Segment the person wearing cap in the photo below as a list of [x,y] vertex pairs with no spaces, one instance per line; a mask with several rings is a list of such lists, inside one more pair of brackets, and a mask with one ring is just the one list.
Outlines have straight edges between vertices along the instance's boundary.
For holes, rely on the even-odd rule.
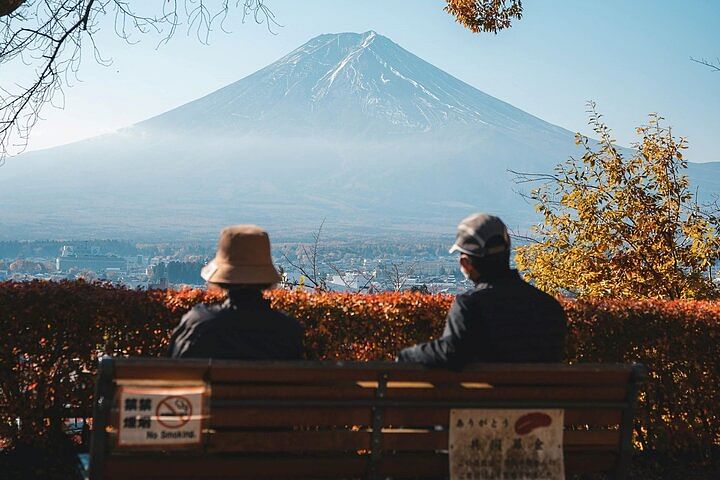
[[196,306],[186,314],[172,333],[168,355],[174,358],[207,358],[264,360],[303,359],[303,328],[296,320],[282,312],[272,310],[269,303],[263,296],[263,291],[282,280],[272,262],[269,237],[265,231],[255,225],[236,225],[222,230],[215,258],[201,269],[201,276],[209,285],[225,290],[227,299],[221,304]]
[[420,363],[431,366],[445,366],[459,370],[470,362],[563,362],[566,319],[564,311],[557,300],[524,281],[516,270],[510,268],[510,240],[506,225],[497,217],[480,213],[465,218],[458,226],[456,241],[449,253],[460,252],[459,262],[462,273],[474,283],[474,288],[456,297],[447,316],[444,332],[440,338],[401,350],[397,361]]

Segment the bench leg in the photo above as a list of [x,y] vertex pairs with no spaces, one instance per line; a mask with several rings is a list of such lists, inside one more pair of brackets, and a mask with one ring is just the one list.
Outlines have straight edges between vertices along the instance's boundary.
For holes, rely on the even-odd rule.
[[635,365],[632,372],[626,398],[626,406],[623,410],[621,418],[620,433],[620,447],[618,460],[613,477],[616,480],[624,480],[628,477],[634,451],[632,443],[632,439],[634,420],[638,394],[639,384],[645,377],[645,370],[643,366],[639,365]]
[[113,382],[115,365],[113,359],[109,358],[103,358],[100,363],[98,369],[98,378],[94,394],[93,411],[93,425],[90,449],[89,474],[89,480],[98,480],[102,478],[107,447],[107,434],[106,429],[109,419],[114,388]]

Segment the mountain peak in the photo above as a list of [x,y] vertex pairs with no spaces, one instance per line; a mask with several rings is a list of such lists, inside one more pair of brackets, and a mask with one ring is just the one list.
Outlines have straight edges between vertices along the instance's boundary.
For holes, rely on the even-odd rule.
[[263,69],[210,95],[143,123],[145,127],[159,127],[196,122],[199,128],[229,128],[245,132],[286,132],[360,135],[408,134],[464,129],[513,128],[530,123],[549,129],[557,128],[482,92],[435,67],[373,30],[361,33],[347,32],[319,35]]
[[365,39],[376,37],[386,39],[388,38],[379,34],[374,30],[369,30],[362,33],[354,32],[343,32],[322,34],[312,38],[305,44],[310,44],[317,41],[325,41],[337,38],[345,39],[352,42],[362,43]]
[[382,38],[387,39],[387,37],[384,37],[378,34],[373,30],[365,31],[362,35],[363,43],[367,43],[371,42],[376,38]]

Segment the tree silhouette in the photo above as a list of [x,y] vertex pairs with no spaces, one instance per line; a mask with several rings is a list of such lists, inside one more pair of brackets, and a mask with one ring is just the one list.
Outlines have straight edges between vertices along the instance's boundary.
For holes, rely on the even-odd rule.
[[691,61],[698,63],[707,67],[716,72],[720,71],[720,58],[716,58],[715,60],[711,60],[704,58],[697,58],[691,57]]

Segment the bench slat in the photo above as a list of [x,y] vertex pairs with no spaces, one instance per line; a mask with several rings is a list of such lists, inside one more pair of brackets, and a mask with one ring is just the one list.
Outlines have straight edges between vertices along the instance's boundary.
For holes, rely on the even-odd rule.
[[367,460],[358,454],[351,457],[306,457],[302,458],[272,457],[259,458],[239,457],[234,458],[209,456],[199,457],[173,457],[147,458],[138,456],[130,457],[113,456],[107,459],[107,475],[102,478],[122,480],[129,479],[165,479],[169,478],[184,479],[193,477],[213,479],[224,478],[354,478],[362,477],[366,469]]
[[[284,432],[220,432],[212,435],[208,443],[208,452],[215,452],[261,453],[266,452],[344,452],[370,449],[370,433],[366,431],[351,432],[352,431],[322,431],[312,432],[306,431]],[[435,451],[448,449],[448,431],[404,430],[402,431],[384,431],[382,435],[383,449],[391,451]],[[565,431],[564,436],[564,447],[566,451],[603,450],[618,450],[620,435],[616,429],[606,431]]]
[[470,382],[488,383],[495,386],[506,385],[589,385],[608,386],[612,385],[623,386],[627,384],[631,374],[626,371],[602,371],[596,372],[591,375],[582,371],[568,371],[562,372],[550,370],[542,371],[535,371],[511,370],[505,371],[501,369],[496,371],[481,371],[449,372],[441,370],[415,371],[400,371],[391,373],[390,379],[396,381],[414,381],[459,383]]
[[[438,425],[447,428],[449,423],[449,410],[422,408],[390,408],[385,410],[383,423],[387,426],[403,426],[412,427],[419,426]],[[617,409],[565,409],[564,416],[565,426],[583,425],[600,426],[614,426],[619,424],[621,420],[621,411]]]
[[351,408],[318,408],[270,409],[264,408],[224,409],[214,409],[211,414],[210,423],[211,428],[260,427],[317,426],[325,427],[336,426],[370,425],[371,421],[371,408],[353,407]]
[[[382,459],[380,470],[383,474],[397,478],[449,478],[448,456],[444,455],[431,455],[424,454],[411,456],[401,455]],[[579,474],[605,472],[613,468],[618,456],[611,452],[581,453],[569,452],[565,451],[565,468],[566,474]]]
[[212,389],[213,399],[261,398],[308,399],[372,399],[375,395],[375,390],[371,388],[364,388],[357,385],[350,386],[344,385],[322,386],[295,385],[291,386],[285,385],[265,385],[229,384],[213,384]]
[[[271,408],[213,409],[209,423],[212,428],[318,426],[322,427],[337,426],[366,426],[371,424],[371,408],[289,408],[275,409]],[[383,416],[385,426],[423,427],[437,425],[447,428],[449,421],[449,409],[387,408]],[[621,414],[620,410],[565,409],[565,425],[613,426],[620,424]]]
[[287,432],[234,432],[230,433],[224,432],[211,435],[207,447],[209,452],[346,452],[351,452],[361,450],[368,450],[370,446],[370,432],[355,432],[344,430],[342,431],[334,431],[312,432],[307,431]]
[[[307,456],[299,457],[277,456],[232,457],[209,455],[203,457],[183,456],[115,456],[107,458],[107,474],[102,478],[123,480],[183,478],[193,477],[218,479],[223,478],[261,478],[265,479],[310,478],[362,478],[366,473],[368,455],[326,456]],[[448,458],[446,454],[414,454],[385,455],[379,464],[378,473],[396,478],[418,478],[436,479],[448,477]],[[566,474],[574,474],[610,471],[618,458],[613,452],[566,452],[565,459]]]
[[615,387],[539,387],[507,387],[485,388],[437,388],[423,389],[409,388],[405,389],[393,388],[387,389],[386,398],[391,399],[426,400],[473,400],[480,399],[509,400],[566,400],[570,401],[591,399],[599,401],[624,400],[626,389]]
[[[497,385],[572,385],[623,386],[628,383],[630,376],[629,371],[603,371],[595,372],[591,375],[582,371],[554,371],[550,369],[543,371],[533,371],[513,370],[505,371],[501,369],[496,371],[477,371],[451,372],[444,370],[429,370],[387,371],[389,381],[410,382],[450,383],[476,382]],[[222,368],[213,366],[210,370],[209,377],[212,382],[228,383],[249,382],[265,383],[308,384],[328,383],[340,381],[376,381],[383,371],[363,370],[308,369],[254,369]]]
[[[550,387],[546,386],[530,387],[500,387],[464,388],[439,386],[428,388],[419,388],[417,383],[405,388],[394,387],[386,390],[385,398],[390,399],[425,400],[474,400],[478,399],[513,400],[567,400],[571,401],[592,399],[598,401],[625,400],[626,389],[618,387]],[[337,386],[273,385],[215,384],[212,389],[213,399],[235,399],[239,398],[252,399],[276,398],[291,399],[344,399],[348,400],[359,399],[369,399],[375,397],[375,389],[342,385]]]
[[195,381],[200,381],[204,380],[208,367],[194,364],[190,365],[175,365],[174,368],[168,364],[167,366],[160,364],[155,366],[154,362],[140,363],[133,363],[117,362],[115,368],[115,380],[166,380],[171,382],[176,380]]

